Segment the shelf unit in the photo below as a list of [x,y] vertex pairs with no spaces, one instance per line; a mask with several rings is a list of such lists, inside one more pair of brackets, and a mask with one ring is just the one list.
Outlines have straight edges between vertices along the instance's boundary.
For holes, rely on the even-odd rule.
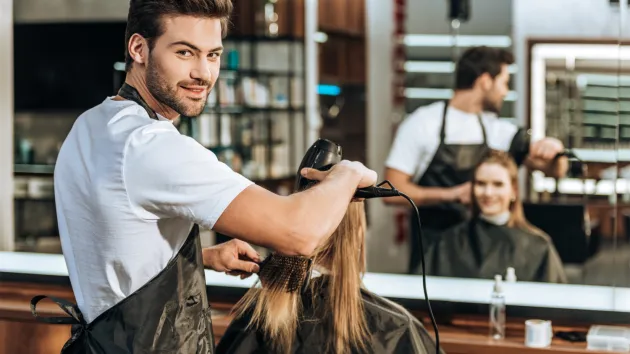
[[321,121],[321,137],[334,141],[342,146],[345,159],[361,161],[367,163],[367,117],[366,88],[367,64],[365,18],[366,20],[366,0],[318,0],[318,27],[321,39],[319,45],[318,69],[319,75],[319,101]]
[[[307,147],[318,134],[313,131],[313,115],[316,111],[315,80],[309,73],[316,70],[317,50],[314,40],[314,20],[308,15],[317,9],[317,0],[234,0],[234,11],[228,36],[223,40],[224,52],[220,77],[210,95],[206,109],[199,117],[181,117],[175,124],[183,134],[191,136],[217,155],[219,159],[254,182],[277,193],[286,194],[291,191],[298,165]],[[58,235],[52,190],[32,196],[31,183],[51,184],[55,165],[38,165],[16,164],[13,169],[16,192],[14,196],[16,250],[37,251],[36,241],[43,236]],[[117,91],[124,80],[124,63],[113,63],[113,92]],[[23,226],[36,227],[32,221],[43,227],[36,231],[25,231]],[[32,210],[47,209],[38,211],[36,218],[24,217],[25,208],[32,217]],[[63,141],[64,136],[58,136],[59,142]]]
[[178,124],[182,133],[190,136],[215,153],[220,160],[247,178],[264,181],[273,180],[292,179],[299,163],[297,153],[303,145],[306,123],[304,38],[286,36],[273,38],[245,36],[228,36],[224,41],[225,52],[221,74],[209,96],[207,107],[199,117],[183,117]]

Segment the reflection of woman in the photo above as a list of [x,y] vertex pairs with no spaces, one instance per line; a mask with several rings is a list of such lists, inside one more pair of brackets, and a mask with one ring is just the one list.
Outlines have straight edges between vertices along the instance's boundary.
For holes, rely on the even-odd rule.
[[[230,325],[217,348],[216,353],[398,353],[435,353],[434,342],[420,322],[401,307],[362,288],[361,277],[365,267],[365,215],[363,203],[355,202],[350,205],[346,214],[338,228],[330,238],[316,250],[313,260],[318,276],[314,275],[304,293],[297,292],[275,291],[265,287],[250,289],[235,307],[236,318]],[[285,272],[279,270],[277,277],[281,279],[289,274],[288,268]]]
[[[475,168],[472,191],[472,220],[453,226],[437,237],[425,252],[426,274],[430,275],[469,278],[479,278],[492,279],[495,274],[505,274],[508,267],[514,267],[518,280],[561,283],[567,282],[561,261],[548,235],[530,224],[525,219],[518,191],[517,168],[512,158],[504,152],[493,151]],[[422,270],[418,267],[415,272],[420,274]]]

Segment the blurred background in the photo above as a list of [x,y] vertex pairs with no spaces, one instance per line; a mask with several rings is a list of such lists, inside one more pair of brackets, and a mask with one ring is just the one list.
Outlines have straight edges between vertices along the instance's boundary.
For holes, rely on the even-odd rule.
[[[382,174],[396,126],[417,108],[451,97],[454,65],[461,52],[474,45],[508,49],[515,54],[516,63],[510,66],[510,89],[498,118],[529,129],[534,136],[555,136],[587,162],[588,170],[574,169],[561,181],[522,169],[520,183],[530,221],[547,230],[576,283],[601,283],[606,281],[585,278],[584,266],[601,252],[623,247],[630,237],[626,204],[630,202],[630,191],[626,186],[626,160],[630,159],[630,110],[625,104],[630,95],[626,50],[622,39],[627,28],[619,2],[606,0],[505,0],[446,1],[442,0],[374,1],[356,0],[258,0],[254,1],[234,0],[235,8],[219,78],[201,117],[181,117],[176,123],[181,133],[192,136],[239,173],[280,194],[291,193],[296,168],[306,148],[319,136],[342,144],[345,158],[360,161]],[[7,198],[3,199],[2,250],[60,253],[52,184],[55,159],[63,140],[79,114],[116,92],[124,80],[124,34],[128,1],[21,0],[13,3],[10,19],[5,16],[2,70],[10,74],[3,83],[3,140],[5,144],[2,161]],[[377,272],[404,272],[408,257],[407,212],[376,201],[368,203],[369,227],[369,270]],[[554,221],[579,234],[548,229],[544,216],[551,212],[562,219]],[[206,230],[203,243],[211,244],[228,239]]]
[[[398,125],[417,108],[452,97],[454,64],[463,50],[473,46],[487,46],[512,50],[517,61],[510,68],[510,90],[498,118],[528,129],[533,137],[552,136],[559,139],[584,162],[571,168],[566,178],[554,179],[521,167],[519,182],[528,220],[549,234],[560,257],[570,283],[618,288],[630,287],[630,35],[628,0],[234,0],[235,10],[225,47],[220,78],[209,98],[206,110],[199,117],[181,117],[176,123],[181,133],[192,136],[235,170],[264,187],[284,195],[291,192],[297,167],[307,147],[320,136],[342,144],[345,159],[361,161],[381,175]],[[0,0],[0,251],[60,254],[52,181],[56,156],[75,119],[85,110],[114,95],[124,80],[124,35],[128,5],[127,0]],[[389,206],[376,199],[368,202],[368,271],[380,273],[405,273],[409,257],[408,209]],[[208,246],[229,238],[205,229],[202,242]]]

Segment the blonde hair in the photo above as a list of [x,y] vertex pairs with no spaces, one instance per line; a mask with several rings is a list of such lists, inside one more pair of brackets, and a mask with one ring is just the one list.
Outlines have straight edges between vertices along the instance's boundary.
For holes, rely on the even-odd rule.
[[[337,229],[313,254],[313,264],[329,271],[329,281],[324,290],[320,288],[323,282],[311,281],[309,287],[313,296],[313,305],[328,317],[331,331],[328,342],[323,344],[326,348],[321,351],[339,354],[348,352],[350,348],[361,351],[366,351],[365,344],[369,336],[361,292],[362,286],[361,276],[365,271],[365,238],[366,222],[364,206],[362,202],[353,202],[349,206],[345,215]],[[291,349],[302,312],[302,295],[299,291],[291,293],[275,288],[253,286],[234,307],[234,314],[239,317],[251,311],[251,320],[248,326],[264,333],[268,344],[272,347],[274,353],[287,353]],[[283,279],[283,274],[277,274],[278,279]]]
[[[482,165],[489,164],[495,164],[501,166],[507,170],[514,193],[514,199],[509,205],[510,217],[507,226],[517,228],[530,233],[544,237],[548,237],[545,232],[534,226],[527,221],[524,214],[522,202],[519,195],[518,180],[518,168],[513,158],[507,152],[495,150],[491,150],[489,154],[476,166],[473,176],[473,187],[476,182],[476,176],[477,172]],[[474,188],[471,188],[472,214],[476,218],[481,212],[474,192]]]

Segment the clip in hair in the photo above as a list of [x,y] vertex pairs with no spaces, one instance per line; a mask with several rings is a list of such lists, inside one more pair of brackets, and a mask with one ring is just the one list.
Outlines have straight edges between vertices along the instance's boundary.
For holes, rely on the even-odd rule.
[[258,275],[263,287],[266,287],[272,290],[283,291],[291,293],[299,291],[305,291],[310,281],[310,274],[312,269],[313,259],[300,256],[285,256],[277,254],[272,254],[267,257],[259,264],[260,268]]

